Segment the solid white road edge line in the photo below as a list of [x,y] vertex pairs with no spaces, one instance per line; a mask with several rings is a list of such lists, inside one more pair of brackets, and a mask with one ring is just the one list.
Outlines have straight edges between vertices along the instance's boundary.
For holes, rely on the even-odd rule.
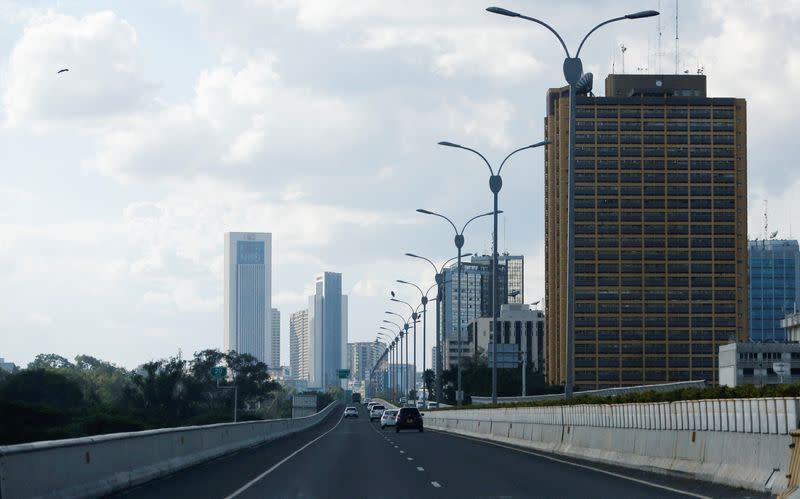
[[623,479],[649,486],[701,499],[713,499],[711,497],[679,489],[616,473],[607,470],[569,461],[544,454],[514,447],[495,442],[458,434],[433,430],[434,432],[442,434],[475,441],[481,443],[492,445],[523,453],[529,454],[556,462],[590,470]]
[[256,483],[271,473],[281,465],[289,460],[296,455],[337,428],[343,419],[343,415],[342,415],[336,425],[324,433],[320,435],[277,463],[255,478],[225,498],[226,499],[232,499],[248,489]]

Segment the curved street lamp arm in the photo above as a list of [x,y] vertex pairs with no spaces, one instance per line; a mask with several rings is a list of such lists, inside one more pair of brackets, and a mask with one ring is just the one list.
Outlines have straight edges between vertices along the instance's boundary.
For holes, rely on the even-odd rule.
[[521,151],[538,147],[550,144],[550,140],[545,140],[540,142],[519,148],[515,150],[508,154],[502,162],[498,171],[499,176],[504,165],[509,158],[515,154]]
[[430,294],[430,292],[433,288],[437,286],[438,285],[434,283],[434,284],[430,286],[426,292],[425,291],[424,296],[428,297],[427,296],[429,292]]
[[415,313],[415,310],[413,306],[412,306],[408,303],[402,300],[396,299],[397,298],[393,298],[389,301],[391,301],[404,304],[409,307],[410,311],[411,309],[412,314]]
[[455,225],[451,219],[445,216],[438,213],[423,209],[418,209],[415,211],[425,214],[436,216],[445,219],[453,228],[457,236],[459,234],[458,230]]
[[[402,330],[402,326],[393,321],[387,320],[389,319],[384,319],[383,322],[394,325],[396,327],[401,330]],[[402,320],[402,316],[400,316],[401,318]],[[396,313],[395,315],[397,315]]]
[[555,35],[561,44],[566,54],[566,58],[570,58],[570,54],[568,49],[563,39],[556,30],[546,23],[538,19],[523,15],[519,15],[520,18],[534,22],[546,28]]
[[[462,236],[467,226],[474,220],[482,217],[489,216],[494,214],[494,212],[490,212],[478,215],[477,215],[468,220],[464,225],[460,233]],[[503,212],[504,211],[501,210],[497,211],[498,214],[503,213]],[[463,254],[462,257],[463,259]]]
[[594,28],[585,35],[579,46],[575,57],[578,58],[583,45],[590,35],[598,29],[603,26],[614,22],[627,19],[627,16],[620,16],[622,17],[617,17],[603,22],[594,27]]
[[[399,317],[404,324],[408,322],[403,316],[394,312],[389,311],[385,311],[386,314],[390,314]],[[397,325],[400,329],[403,329],[403,326]]]
[[434,270],[434,273],[440,273],[437,269],[436,265],[429,259],[425,257],[421,256],[411,253],[405,253],[405,255],[413,258],[417,258],[426,261],[430,264],[431,264]]
[[481,153],[474,149],[456,144],[448,142],[439,142],[439,145],[443,145],[451,147],[459,148],[465,150],[470,151],[479,156],[486,164],[489,170],[491,175],[494,175],[494,172],[488,160]]
[[420,294],[423,295],[425,295],[424,294],[419,286],[413,283],[407,281],[401,280],[397,280],[396,282],[413,286],[414,287],[419,290]]

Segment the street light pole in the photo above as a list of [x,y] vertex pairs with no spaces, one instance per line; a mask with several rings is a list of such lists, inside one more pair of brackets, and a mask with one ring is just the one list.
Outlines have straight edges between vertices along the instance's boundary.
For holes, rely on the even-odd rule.
[[[423,390],[425,386],[426,359],[426,336],[427,314],[427,304],[429,300],[427,295],[436,284],[432,285],[427,291],[423,292],[419,286],[410,282],[402,280],[397,280],[396,282],[413,286],[420,292],[421,296],[420,302],[423,309],[422,315],[423,319],[423,344],[422,348],[423,374]],[[416,329],[415,331],[415,349],[416,347]],[[416,351],[415,353],[415,370],[416,368]],[[426,397],[425,402],[427,407],[427,399]],[[428,393],[428,398],[431,396]]]
[[546,145],[551,142],[547,140],[519,148],[509,153],[501,163],[496,174],[491,165],[483,155],[474,149],[450,142],[442,141],[437,144],[441,145],[466,150],[480,156],[486,164],[490,172],[489,184],[493,197],[493,228],[492,271],[492,321],[493,327],[492,344],[492,403],[497,403],[497,362],[498,328],[498,317],[499,305],[497,299],[497,289],[498,285],[497,276],[498,254],[498,213],[498,199],[502,184],[501,171],[508,158],[521,151]]
[[475,219],[491,215],[494,215],[495,221],[495,227],[497,222],[497,206],[495,202],[495,211],[474,216],[465,223],[460,232],[453,221],[449,218],[438,213],[423,209],[417,209],[416,212],[439,217],[449,222],[455,232],[454,241],[457,251],[457,308],[456,321],[458,354],[457,359],[457,381],[456,404],[460,406],[463,402],[462,373],[462,358],[463,350],[461,341],[462,319],[461,313],[462,289],[461,283],[462,267],[462,250],[465,240],[463,234],[468,225]]
[[493,13],[510,17],[516,17],[537,23],[552,32],[558,39],[566,55],[563,65],[563,74],[569,86],[569,106],[568,177],[567,232],[567,266],[565,335],[566,339],[565,365],[566,370],[565,389],[565,399],[571,399],[574,385],[574,263],[575,259],[574,242],[574,191],[576,117],[576,100],[577,92],[583,76],[583,67],[579,54],[585,42],[592,33],[604,25],[614,22],[627,19],[640,19],[659,15],[658,11],[650,10],[642,11],[610,19],[597,25],[585,35],[578,47],[575,57],[571,57],[568,49],[562,37],[550,26],[541,20],[523,15],[513,11],[497,7],[490,7],[485,10]]
[[[433,267],[437,289],[436,308],[436,344],[437,352],[436,359],[433,359],[435,363],[436,391],[436,399],[440,404],[442,400],[442,383],[443,363],[442,342],[441,319],[446,313],[446,305],[443,301],[443,297],[444,279],[443,272],[448,263],[457,258],[455,257],[451,258],[444,262],[440,268],[438,267],[428,258],[411,253],[405,253],[406,256],[423,260],[429,263]],[[461,256],[466,257],[473,255],[472,253],[467,253]]]

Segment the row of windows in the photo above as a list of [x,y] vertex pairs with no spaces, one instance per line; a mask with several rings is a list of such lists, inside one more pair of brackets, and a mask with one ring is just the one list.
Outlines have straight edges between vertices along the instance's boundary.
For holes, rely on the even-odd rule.
[[601,371],[576,371],[575,376],[576,382],[589,381],[592,383],[582,383],[591,387],[616,387],[616,384],[603,384],[595,385],[595,380],[600,381],[618,382],[621,378],[622,381],[640,382],[643,378],[645,382],[670,381],[686,381],[691,379],[700,380],[714,380],[713,371],[703,370],[672,370],[668,371],[656,370],[645,370],[643,377],[639,371]]
[[[735,213],[731,211],[724,212],[720,211],[716,212],[699,210],[695,211],[687,211],[676,210],[666,212],[666,216],[667,222],[735,222]],[[578,222],[592,221],[607,222],[619,222],[621,213],[617,211],[575,211],[575,220]],[[642,224],[621,224],[623,233],[637,233],[642,231]],[[644,225],[646,226],[659,226],[663,221],[657,223]],[[658,214],[663,217],[663,213]]]
[[628,276],[624,275],[606,276],[588,276],[578,275],[574,277],[576,287],[595,287],[614,286],[637,287],[664,287],[664,286],[675,287],[712,288],[710,287],[725,288],[735,288],[735,277],[692,277],[662,276],[646,275]]
[[637,289],[603,288],[596,290],[575,292],[575,302],[588,301],[622,301],[629,302],[646,300],[651,301],[663,301],[667,300],[671,302],[686,301],[708,301],[712,300],[723,301],[732,301],[736,299],[735,291],[720,289],[715,290],[705,289],[679,290],[649,289],[645,290]]
[[725,224],[707,225],[698,223],[693,225],[656,223],[644,225],[619,225],[615,223],[602,223],[597,224],[584,222],[576,224],[574,233],[582,235],[588,234],[611,235],[621,234],[630,235],[650,234],[657,235],[700,235],[731,235],[735,234],[735,226],[732,224]]
[[576,157],[608,156],[612,157],[621,156],[639,157],[637,156],[651,157],[686,158],[690,156],[695,157],[712,157],[730,158],[734,157],[734,149],[729,147],[670,147],[666,148],[662,147],[624,147],[602,146],[593,147],[584,145],[575,148]]
[[[715,344],[708,342],[674,342],[662,343],[634,342],[628,343],[615,341],[601,342],[596,342],[592,341],[588,342],[576,341],[575,346],[575,350],[576,354],[613,354],[617,353],[626,354],[635,354],[639,353],[650,354],[659,354],[668,353],[671,355],[675,354],[712,355],[715,349]],[[684,357],[678,355],[669,358],[670,364],[674,361],[680,362]],[[605,362],[611,362],[618,359],[610,359]]]
[[[678,330],[672,329],[668,331],[660,330],[643,332],[640,330],[611,330],[575,329],[575,341],[644,341],[697,341],[708,342],[713,341],[714,337],[713,331],[709,330]],[[721,344],[727,340],[720,340]]]
[[[646,327],[667,327],[667,317],[661,316],[631,317],[603,316],[576,316],[575,321],[575,327],[635,327],[644,325]],[[695,316],[669,317],[669,326],[672,327],[735,327],[736,323],[735,316]]]
[[639,107],[629,108],[612,107],[600,106],[596,107],[590,106],[577,106],[576,111],[576,117],[581,118],[597,117],[602,118],[612,118],[616,117],[627,118],[656,118],[683,119],[688,118],[707,119],[713,117],[715,119],[732,119],[734,116],[734,111],[732,107],[715,108],[711,109],[707,107],[675,108],[677,107],[657,108],[643,108]]
[[698,237],[689,238],[683,237],[666,237],[652,236],[643,238],[631,237],[618,238],[610,237],[587,237],[576,234],[575,241],[575,247],[578,248],[596,247],[601,248],[638,248],[642,247],[649,248],[686,248],[690,247],[690,242],[692,248],[711,248],[713,240],[713,248],[735,248],[735,238],[731,237],[700,238]]
[[[664,209],[665,207],[671,209],[689,209],[691,203],[691,209],[712,209],[734,209],[736,205],[735,199],[731,197],[710,199],[706,198],[699,199],[687,199],[673,198],[668,200],[657,198],[652,198],[644,199],[642,205],[644,209]],[[619,198],[596,198],[592,197],[590,198],[581,198],[575,199],[575,208],[592,209],[617,209],[621,207]],[[647,213],[644,213],[645,219],[647,221]],[[641,218],[642,213],[637,211]]]
[[[666,185],[645,185],[641,188],[629,188],[623,191],[618,185],[599,185],[595,187],[594,185],[576,184],[574,191],[576,196],[614,196],[621,195],[638,196],[642,195],[647,196],[712,196],[735,196],[735,188],[732,186],[718,186],[700,185]],[[636,199],[627,201],[638,201]]]
[[611,250],[588,250],[583,249],[575,251],[575,257],[576,261],[610,260],[614,261],[618,260],[656,262],[668,260],[673,261],[702,260],[710,260],[712,253],[716,261],[735,261],[735,252],[731,251],[715,251],[715,252],[699,250],[688,251],[674,250],[670,251],[652,250],[645,250],[647,251],[627,249],[615,251]]
[[642,273],[653,274],[687,274],[734,273],[736,269],[734,264],[688,263],[602,263],[601,264],[576,262],[574,267],[577,274],[616,274],[620,273],[625,274],[638,274]]
[[679,183],[708,184],[712,183],[719,184],[733,184],[735,180],[735,173],[717,173],[713,174],[705,172],[694,172],[690,174],[681,172],[670,173],[666,174],[662,173],[652,173],[628,172],[618,173],[614,171],[610,171],[586,172],[583,171],[575,173],[575,180],[577,184],[586,183],[618,183],[629,184],[652,183],[658,184],[669,183]]
[[736,312],[736,305],[733,303],[685,303],[680,302],[667,304],[663,303],[641,303],[633,302],[613,303],[576,302],[575,307],[576,313],[582,313],[591,314],[595,313],[602,314],[662,314],[666,313],[673,314],[684,314],[688,313],[697,314],[731,314]]
[[735,140],[734,135],[730,133],[709,135],[703,134],[671,134],[665,135],[662,133],[651,134],[627,133],[622,134],[612,133],[601,133],[597,134],[589,132],[584,132],[580,133],[576,133],[576,144],[583,144],[654,144],[658,145],[671,144],[702,144],[733,145]]
[[575,359],[575,368],[589,368],[593,367],[606,368],[668,368],[666,367],[679,368],[692,367],[696,369],[706,369],[714,367],[714,361],[712,357],[691,356],[691,364],[686,364],[682,359],[672,362],[675,357],[671,357],[668,361],[664,356],[650,356],[648,357],[623,357],[619,358],[611,357],[590,357],[586,358],[580,357]]
[[667,171],[697,170],[702,171],[706,170],[729,171],[735,169],[735,161],[730,159],[694,159],[690,160],[672,159],[665,159],[601,159],[597,160],[593,159],[576,159],[576,170],[594,170],[598,169],[603,170],[635,170],[658,171],[669,170]]
[[576,123],[576,130],[581,132],[586,131],[620,131],[681,132],[733,132],[735,128],[734,122],[714,122],[713,124],[709,121],[704,120],[690,121],[644,121],[635,119],[631,120],[617,121],[612,121],[584,120],[578,119]]

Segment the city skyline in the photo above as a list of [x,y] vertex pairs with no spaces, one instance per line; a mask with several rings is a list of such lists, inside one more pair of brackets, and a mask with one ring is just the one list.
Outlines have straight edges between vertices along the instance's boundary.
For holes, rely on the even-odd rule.
[[[543,138],[544,91],[561,83],[561,54],[541,30],[488,15],[482,2],[444,2],[394,13],[372,6],[356,11],[331,2],[274,6],[232,2],[224,7],[140,2],[112,6],[42,1],[24,2],[0,1],[0,117],[5,179],[0,198],[0,299],[13,313],[0,317],[5,359],[24,366],[43,350],[71,357],[85,352],[131,368],[144,360],[213,347],[221,348],[223,256],[218,234],[234,230],[268,228],[273,234],[273,307],[286,311],[302,309],[317,271],[333,267],[348,276],[345,293],[351,296],[351,341],[372,340],[391,288],[408,302],[416,295],[393,284],[396,278],[431,285],[430,269],[403,256],[407,250],[441,262],[454,255],[449,234],[404,203],[387,201],[398,192],[414,192],[419,206],[444,211],[458,218],[491,208],[480,164],[437,147],[438,140],[453,140],[486,152],[493,162],[510,149]],[[788,236],[797,211],[792,197],[800,187],[790,105],[797,63],[771,57],[777,51],[798,41],[796,11],[785,5],[760,3],[757,17],[742,3],[686,2],[681,7],[681,72],[705,68],[711,94],[748,98],[748,217],[750,238],[760,233],[763,199],[769,198],[770,226]],[[540,152],[514,158],[503,192],[499,250],[511,248],[526,258],[525,287],[529,303],[544,295],[543,161]],[[627,71],[655,66],[655,20],[609,26],[595,36],[582,56],[597,83],[622,64],[618,45],[625,43]],[[537,6],[537,16],[558,20],[558,30],[570,36],[586,28],[576,15],[578,3]],[[491,225],[483,219],[469,226],[465,251],[488,253]],[[592,6],[598,18],[655,6],[655,2],[598,2]],[[288,321],[282,321],[281,358],[288,359]],[[672,57],[660,57],[664,72],[672,72]],[[448,25],[431,27],[430,18],[448,19]],[[509,1],[507,7],[525,10],[522,2]],[[377,69],[364,78],[360,70],[366,67]],[[325,64],[306,65],[312,55]],[[55,69],[67,66],[71,71],[56,76]],[[672,12],[663,6],[665,26]]]

